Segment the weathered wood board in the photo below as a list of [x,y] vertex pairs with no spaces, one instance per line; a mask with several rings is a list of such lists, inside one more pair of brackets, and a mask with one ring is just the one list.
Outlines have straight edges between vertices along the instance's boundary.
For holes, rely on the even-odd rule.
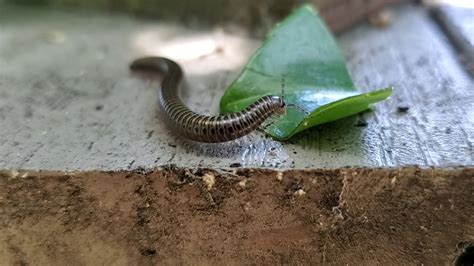
[[[348,63],[349,71],[362,92],[393,85],[396,91],[390,100],[375,106],[373,112],[318,127],[302,134],[288,143],[279,143],[258,134],[224,145],[201,145],[183,141],[167,128],[159,115],[156,100],[156,84],[150,84],[129,74],[127,66],[132,59],[143,54],[161,54],[175,58],[184,65],[190,86],[185,98],[194,110],[206,113],[216,113],[220,96],[258,46],[259,41],[217,30],[186,29],[176,25],[87,12],[68,12],[53,10],[17,8],[3,5],[0,11],[0,169],[54,169],[63,170],[152,168],[162,165],[174,164],[187,167],[227,167],[235,163],[251,167],[304,168],[308,167],[329,168],[348,166],[401,166],[405,165],[440,166],[473,165],[474,111],[473,81],[457,59],[455,50],[425,9],[405,4],[393,10],[393,23],[385,28],[363,25],[339,36],[338,41]],[[368,126],[358,127],[360,119],[367,120]]]
[[[337,37],[353,78],[363,92],[393,84],[396,89],[392,99],[375,107],[374,111],[316,128],[302,134],[288,143],[278,143],[256,134],[242,140],[224,145],[200,145],[183,141],[164,125],[156,107],[156,86],[129,75],[127,65],[134,57],[146,54],[163,54],[181,61],[188,75],[191,89],[184,95],[193,109],[208,113],[216,113],[220,96],[259,44],[258,40],[222,30],[190,29],[174,24],[89,12],[71,12],[0,5],[0,170],[0,182],[0,262],[7,264],[114,264],[118,265],[195,264],[215,264],[224,261],[230,264],[343,264],[450,265],[474,244],[474,175],[473,171],[474,107],[473,81],[458,59],[457,52],[425,8],[403,5],[393,9],[393,23],[384,29],[364,24]],[[251,167],[312,168],[307,170],[224,169],[235,163]],[[401,168],[406,165],[460,167],[444,169]],[[380,166],[384,169],[353,168],[325,169],[343,166]],[[179,167],[156,168],[171,163]],[[39,172],[16,169],[35,169]]]
[[[119,1],[101,0],[41,0],[41,6],[90,9],[121,12],[156,19],[165,19],[175,21],[187,25],[220,25],[226,27],[232,27],[238,25],[252,32],[253,36],[261,36],[273,26],[273,24],[287,16],[293,9],[305,2],[314,4],[328,23],[332,30],[339,31],[346,29],[359,22],[388,5],[404,1],[402,0],[312,0],[268,0],[264,1],[244,0],[237,1],[233,0],[182,0],[178,1],[158,0],[151,1],[145,0],[123,0]],[[30,5],[38,4],[38,0],[3,0],[6,2]]]
[[455,5],[455,3],[443,2],[432,6],[432,13],[438,20],[444,29],[448,37],[450,37],[453,43],[460,51],[460,59],[466,66],[473,76],[474,74],[474,3],[468,3],[466,0],[466,5],[464,6]]

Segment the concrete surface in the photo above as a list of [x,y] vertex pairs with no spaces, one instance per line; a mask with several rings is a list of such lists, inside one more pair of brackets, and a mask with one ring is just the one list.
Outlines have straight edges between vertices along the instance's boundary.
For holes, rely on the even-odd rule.
[[473,152],[474,126],[474,98],[473,81],[458,62],[455,51],[426,11],[418,7],[404,5],[393,10],[394,23],[382,29],[365,24],[337,38],[353,78],[363,92],[394,85],[395,89],[392,99],[376,106],[375,111],[319,127],[297,136],[289,143],[279,143],[256,134],[228,144],[201,145],[184,141],[166,127],[157,113],[155,85],[131,76],[126,68],[130,61],[140,55],[157,54],[173,57],[183,64],[191,87],[186,93],[187,102],[196,111],[216,114],[219,100],[226,86],[236,77],[248,58],[259,45],[258,41],[216,29],[189,29],[156,21],[139,21],[129,17],[85,12],[71,12],[0,5],[0,168],[77,170],[96,169],[107,170],[147,168],[170,164],[187,167],[228,167],[235,162],[245,166],[295,168],[317,167],[330,168],[346,166],[401,166],[405,165],[438,166],[474,165]]

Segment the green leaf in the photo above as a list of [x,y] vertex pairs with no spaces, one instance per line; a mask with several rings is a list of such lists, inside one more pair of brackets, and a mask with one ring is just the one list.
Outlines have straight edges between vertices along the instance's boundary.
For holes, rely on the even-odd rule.
[[220,104],[221,113],[228,113],[242,110],[261,97],[267,95],[282,95],[282,86],[284,85],[284,98],[288,107],[285,115],[276,118],[265,131],[277,140],[285,140],[297,133],[308,128],[355,114],[368,108],[372,104],[386,99],[392,94],[392,88],[385,89],[365,94],[358,93],[346,68],[344,60],[333,37],[321,19],[309,5],[304,5],[275,27],[268,35],[263,44],[251,59],[239,77],[229,87],[222,98]]

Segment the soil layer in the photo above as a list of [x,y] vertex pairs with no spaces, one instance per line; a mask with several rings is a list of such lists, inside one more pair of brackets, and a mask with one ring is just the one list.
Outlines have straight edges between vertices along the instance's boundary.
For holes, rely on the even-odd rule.
[[280,172],[269,170],[239,169],[226,170],[190,169],[167,167],[154,171],[104,172],[44,172],[6,171],[0,172],[0,261],[9,265],[46,264],[90,265],[109,264],[119,265],[176,264],[212,264],[224,262],[228,264],[357,264],[442,265],[451,264],[474,243],[474,168],[448,169],[420,169],[416,168],[390,169],[293,170]]

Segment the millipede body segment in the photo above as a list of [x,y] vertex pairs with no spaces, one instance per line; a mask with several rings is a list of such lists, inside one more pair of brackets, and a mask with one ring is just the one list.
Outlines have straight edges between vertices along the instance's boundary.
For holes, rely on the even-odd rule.
[[193,140],[201,142],[215,143],[233,140],[243,136],[258,128],[266,119],[275,114],[283,114],[285,109],[285,104],[283,100],[280,96],[264,96],[243,110],[233,113],[215,116],[208,116],[196,113],[190,110],[182,101],[179,96],[179,90],[181,86],[183,78],[183,73],[179,65],[175,62],[169,59],[161,57],[145,57],[133,61],[129,68],[134,71],[139,71],[156,72],[164,75],[161,84],[161,92],[159,97],[159,101],[174,129],[178,131],[180,135]]

